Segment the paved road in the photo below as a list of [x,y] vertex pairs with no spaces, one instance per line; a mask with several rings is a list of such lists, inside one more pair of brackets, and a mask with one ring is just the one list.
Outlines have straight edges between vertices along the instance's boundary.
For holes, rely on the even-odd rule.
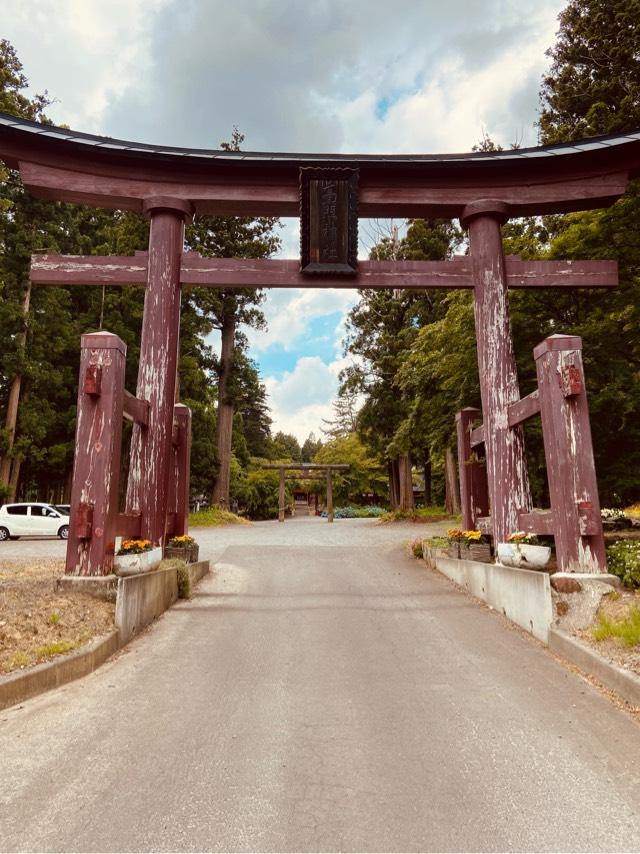
[[593,688],[556,662],[545,650],[401,551],[400,542],[416,529],[375,527],[368,522],[296,520],[200,534],[203,550],[217,557],[217,573],[202,583],[195,598],[172,609],[129,649],[91,676],[0,714],[0,849],[97,851],[538,850],[639,850],[640,729]]

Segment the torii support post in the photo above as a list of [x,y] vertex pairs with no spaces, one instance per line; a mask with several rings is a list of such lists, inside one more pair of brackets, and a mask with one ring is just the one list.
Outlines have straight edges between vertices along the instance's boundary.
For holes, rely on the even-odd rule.
[[184,220],[190,213],[190,206],[179,200],[159,198],[146,200],[144,208],[151,220],[148,266],[137,390],[137,397],[149,401],[149,423],[146,429],[135,424],[131,444],[131,461],[127,495],[127,513],[140,512],[142,517],[141,536],[150,540],[156,546],[164,544],[169,483],[180,320],[180,272],[184,235]]
[[507,407],[520,399],[508,303],[506,270],[501,235],[501,225],[508,217],[508,207],[500,201],[484,200],[466,206],[460,221],[468,228],[472,268],[479,375],[484,421],[487,475],[494,542],[505,542],[509,534],[518,530],[518,513],[530,511],[532,506],[522,427],[509,428]]
[[334,522],[333,494],[332,487],[332,469],[327,467],[326,478],[326,487],[327,509],[327,516],[329,524]]
[[475,422],[481,419],[481,411],[469,406],[456,414],[458,461],[461,503],[462,507],[463,526],[464,530],[475,530],[478,518],[489,516],[489,507],[486,466],[479,462],[472,449],[471,440],[471,431]]
[[571,572],[607,572],[606,553],[601,518],[581,351],[583,345],[579,336],[554,335],[547,338],[534,349],[549,487],[558,571]]
[[117,525],[125,370],[126,346],[118,336],[107,332],[82,335],[78,397],[77,404],[76,449],[71,496],[71,509],[65,571],[66,575],[89,576],[109,575],[112,570]]
[[192,414],[190,408],[183,404],[176,404],[174,408],[174,424],[177,430],[177,445],[175,455],[175,466],[173,476],[175,481],[176,497],[176,511],[173,536],[180,536],[188,533],[189,525],[189,501],[190,467],[192,423]]
[[285,518],[285,469],[281,468],[279,472],[279,500],[278,521],[284,524]]

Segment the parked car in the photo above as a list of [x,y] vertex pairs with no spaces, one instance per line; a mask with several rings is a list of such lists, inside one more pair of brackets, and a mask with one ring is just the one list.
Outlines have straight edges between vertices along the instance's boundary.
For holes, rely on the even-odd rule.
[[63,515],[70,516],[70,504],[56,504],[52,506]]
[[22,536],[57,536],[64,540],[68,539],[69,525],[69,517],[56,509],[53,505],[35,502],[7,504],[0,507],[0,541],[18,539]]

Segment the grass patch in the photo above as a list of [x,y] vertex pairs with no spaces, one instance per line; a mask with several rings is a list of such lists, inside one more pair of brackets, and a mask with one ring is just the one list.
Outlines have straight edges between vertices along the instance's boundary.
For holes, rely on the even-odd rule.
[[613,619],[601,613],[598,616],[598,624],[593,630],[593,636],[596,641],[602,641],[611,638],[618,638],[625,646],[632,647],[640,644],[640,608],[637,606],[632,606],[629,610],[626,616],[620,619]]
[[60,621],[60,615],[59,613],[54,611],[49,616],[47,622],[51,625],[57,625]]
[[394,510],[390,511],[379,518],[379,523],[403,522],[424,523],[458,519],[460,517],[455,517],[448,514],[443,506],[431,506],[431,507],[415,509],[411,511]]
[[246,525],[251,524],[249,521],[231,512],[218,507],[214,507],[189,514],[189,522],[190,526],[201,527],[216,527],[234,524]]

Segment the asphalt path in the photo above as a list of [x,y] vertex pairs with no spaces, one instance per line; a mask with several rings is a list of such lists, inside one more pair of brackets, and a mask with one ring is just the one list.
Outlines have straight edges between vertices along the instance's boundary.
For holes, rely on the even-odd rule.
[[638,725],[589,684],[554,659],[542,646],[406,554],[401,544],[417,534],[412,526],[377,527],[368,520],[338,521],[331,526],[313,518],[198,532],[202,553],[216,560],[216,572],[200,584],[194,600],[176,605],[129,647],[91,676],[0,713],[0,849],[27,851],[452,851],[612,851],[640,849],[640,742]]

